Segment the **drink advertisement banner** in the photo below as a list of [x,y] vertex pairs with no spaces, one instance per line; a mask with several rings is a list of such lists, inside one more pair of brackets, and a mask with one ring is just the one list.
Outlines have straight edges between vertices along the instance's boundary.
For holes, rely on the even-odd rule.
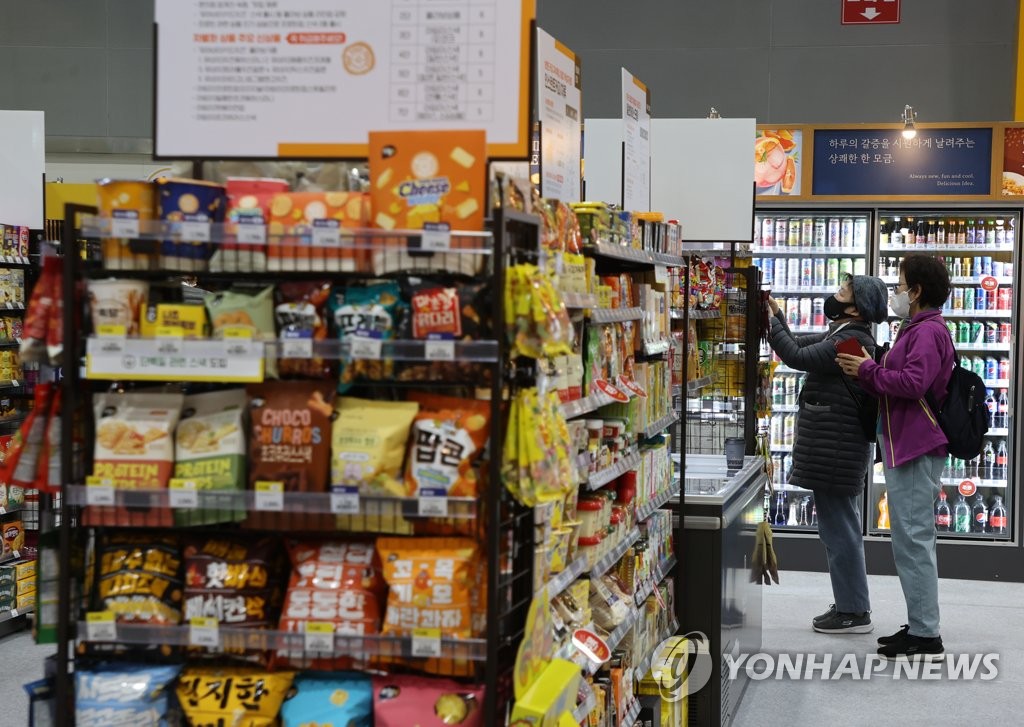
[[758,129],[754,147],[754,172],[756,195],[761,196],[800,196],[802,192],[801,178],[802,172],[801,160],[803,135],[802,129]]
[[1003,161],[1001,180],[1001,196],[1024,196],[1024,127],[1007,127],[1004,132]]
[[579,58],[570,49],[543,30],[537,29],[537,63],[538,115],[541,135],[540,148],[540,184],[542,196],[572,203],[581,201],[581,79]]
[[646,85],[622,67],[622,106],[624,153],[623,158],[623,208],[632,211],[649,211],[651,203],[651,185],[650,178],[651,170],[650,135],[651,125],[650,114],[651,106],[649,90]]
[[989,128],[919,128],[913,139],[904,138],[900,129],[819,129],[814,131],[813,177],[813,194],[824,196],[986,196],[991,194],[992,145],[993,129]]
[[535,0],[476,0],[450,5],[404,0],[278,0],[264,3],[156,0],[156,80],[155,151],[160,158],[366,158],[369,131],[486,130],[489,157],[528,158],[528,145],[531,24],[535,16]]

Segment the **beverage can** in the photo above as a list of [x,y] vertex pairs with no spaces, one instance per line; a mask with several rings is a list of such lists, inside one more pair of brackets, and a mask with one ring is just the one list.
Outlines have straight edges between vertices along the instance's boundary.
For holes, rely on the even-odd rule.
[[788,234],[788,224],[786,218],[776,218],[775,223],[775,232],[774,237],[776,246],[784,246],[787,244]]
[[992,275],[992,266],[993,260],[991,256],[982,256],[981,259],[982,263],[981,268],[982,272],[980,273],[983,275]]
[[1012,289],[1008,287],[1004,287],[997,290],[997,300],[996,309],[1001,310],[1010,310],[1012,306]]
[[812,299],[805,297],[800,299],[800,321],[799,325],[803,327],[808,327],[812,325]]
[[862,258],[855,258],[854,262],[853,275],[866,275],[866,259]]
[[806,217],[802,219],[801,226],[801,241],[803,245],[809,247],[813,245],[814,229],[814,218]]
[[961,356],[960,366],[963,368],[968,370],[973,371],[973,363],[970,358],[966,356]]
[[787,406],[796,406],[798,394],[797,380],[797,376],[787,376],[785,379],[785,388],[784,401]]
[[[956,340],[960,343],[970,343],[971,328],[969,322],[965,321],[961,321],[957,324],[958,330]],[[970,368],[969,364],[966,368]]]
[[789,259],[787,266],[787,287],[797,288],[800,285],[801,271],[801,265],[800,260],[796,258]]
[[772,287],[774,280],[774,262],[768,259],[760,258],[754,260],[754,265],[762,271],[762,279],[765,286]]
[[786,307],[787,319],[788,324],[792,327],[800,326],[799,298],[788,298]]
[[780,257],[774,260],[774,279],[777,286],[782,287],[786,285],[787,278],[786,271],[786,258]]
[[984,358],[975,356],[972,360],[972,369],[975,374],[981,378],[985,378],[986,364]]
[[826,322],[824,314],[824,298],[814,298],[812,302],[812,324],[815,326],[822,326],[826,325]]
[[813,244],[814,247],[826,247],[828,235],[827,228],[827,223],[825,218],[815,218],[814,221]]
[[[994,344],[1002,341],[998,340],[1002,332],[999,327],[1000,325],[995,322],[989,321],[984,324],[985,330],[983,342],[987,344]],[[1008,322],[1006,325],[1009,326]]]
[[801,259],[801,269],[800,285],[804,287],[810,287],[813,283],[813,259],[808,257]]
[[983,378],[990,380],[999,379],[999,361],[994,357],[990,356],[985,358],[985,374]]
[[974,306],[976,294],[976,288],[965,288],[964,292],[963,309],[972,309]]
[[840,246],[844,248],[854,248],[854,218],[846,217],[841,218],[840,237]]
[[992,270],[991,274],[996,277],[1000,278],[1004,276],[1003,269],[1004,265],[1003,261],[993,260],[992,265]]
[[787,238],[788,246],[793,247],[798,247],[801,243],[800,235],[801,227],[801,223],[799,218],[790,218],[788,221],[788,229]]
[[839,273],[841,277],[844,274],[853,275],[853,262],[852,258],[841,258],[839,261]]
[[824,258],[820,257],[815,257],[814,262],[813,285],[817,287],[824,287],[826,284],[826,262]]
[[1011,323],[1005,321],[998,324],[997,340],[993,342],[1003,343],[1009,343],[1011,339],[1012,329]]
[[773,405],[778,406],[784,405],[785,399],[785,380],[780,377],[773,378],[772,387],[772,399]]
[[839,218],[833,218],[828,219],[828,247],[840,247],[841,231],[841,224]]
[[979,321],[972,321],[970,324],[970,337],[967,343],[977,344],[984,343],[985,331],[985,326]]
[[826,286],[838,286],[839,270],[839,260],[836,258],[828,258],[826,264]]
[[998,370],[998,379],[1003,380],[1009,380],[1010,376],[1010,362],[1009,358],[1003,357],[999,359]]
[[775,246],[775,223],[773,218],[767,217],[761,221],[761,246],[766,247],[771,247]]
[[977,288],[975,295],[975,303],[974,310],[985,310],[988,306],[988,299],[989,295],[987,291],[981,288]]
[[964,289],[959,287],[953,288],[952,301],[952,308],[955,310],[962,310],[964,306]]
[[867,218],[859,217],[854,219],[853,240],[853,244],[858,250],[862,250],[866,249],[868,232]]
[[1013,278],[1013,263],[1005,262],[1003,265],[1003,277],[1009,278]]

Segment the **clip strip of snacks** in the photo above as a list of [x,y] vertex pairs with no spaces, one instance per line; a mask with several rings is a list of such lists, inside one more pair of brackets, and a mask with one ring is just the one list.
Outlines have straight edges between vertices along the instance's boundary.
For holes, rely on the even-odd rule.
[[[97,723],[113,710],[186,724],[213,724],[244,711],[251,724],[483,725],[505,710],[511,665],[526,606],[517,594],[530,591],[531,551],[517,546],[529,538],[533,521],[500,484],[506,427],[504,249],[538,240],[539,219],[520,210],[496,208],[486,231],[483,135],[395,134],[382,141],[390,150],[372,157],[367,191],[288,192],[277,179],[231,180],[225,188],[199,180],[102,182],[96,208],[68,207],[67,250],[84,237],[86,255],[63,259],[65,281],[85,278],[81,291],[64,284],[64,342],[81,366],[65,367],[61,408],[52,410],[45,429],[59,428],[63,486],[61,568],[71,569],[79,547],[81,602],[61,599],[61,633],[74,640],[74,684],[64,664],[58,666],[58,699],[74,705],[78,725]],[[449,194],[407,207],[396,188],[418,176],[429,155],[452,181]]]
[[536,388],[523,387],[514,394],[506,438],[505,482],[517,499],[534,507],[534,597],[550,611],[535,618],[535,633],[525,635],[551,661],[522,686],[511,716],[527,724],[569,704],[566,720],[594,727],[633,727],[641,712],[636,686],[649,669],[651,652],[677,629],[674,574],[677,555],[671,506],[680,489],[672,462],[673,392],[680,384],[683,337],[672,332],[672,309],[680,306],[681,252],[679,226],[656,215],[631,213],[598,203],[568,204],[534,197],[534,206],[543,217],[542,253],[536,265],[520,265],[507,271],[509,298],[514,310],[544,310],[531,318],[507,317],[513,355],[534,362],[540,377]]

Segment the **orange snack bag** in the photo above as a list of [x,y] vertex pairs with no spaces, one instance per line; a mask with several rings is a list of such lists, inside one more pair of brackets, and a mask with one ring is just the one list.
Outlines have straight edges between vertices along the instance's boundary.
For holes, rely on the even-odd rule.
[[406,492],[410,496],[476,497],[479,493],[479,477],[473,466],[485,447],[490,427],[490,405],[486,401],[427,395],[414,392],[410,397],[422,406],[412,426],[405,478]]
[[368,222],[368,196],[360,192],[293,192],[275,194],[270,201],[268,270],[346,272],[355,272],[361,257],[353,248],[327,247],[319,245],[314,230],[314,226],[336,223],[338,228],[352,229],[366,227]]

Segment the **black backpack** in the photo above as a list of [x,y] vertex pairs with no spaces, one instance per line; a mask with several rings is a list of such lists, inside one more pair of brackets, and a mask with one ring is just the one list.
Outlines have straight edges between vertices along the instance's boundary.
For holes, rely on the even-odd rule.
[[[984,437],[988,430],[989,413],[985,402],[986,390],[983,379],[972,371],[955,363],[947,388],[947,396],[941,408],[937,406],[930,391],[926,395],[927,404],[936,416],[940,427],[948,440],[948,452],[954,457],[965,460],[970,460],[979,456],[983,450]],[[954,348],[954,361],[958,362],[959,358]]]

